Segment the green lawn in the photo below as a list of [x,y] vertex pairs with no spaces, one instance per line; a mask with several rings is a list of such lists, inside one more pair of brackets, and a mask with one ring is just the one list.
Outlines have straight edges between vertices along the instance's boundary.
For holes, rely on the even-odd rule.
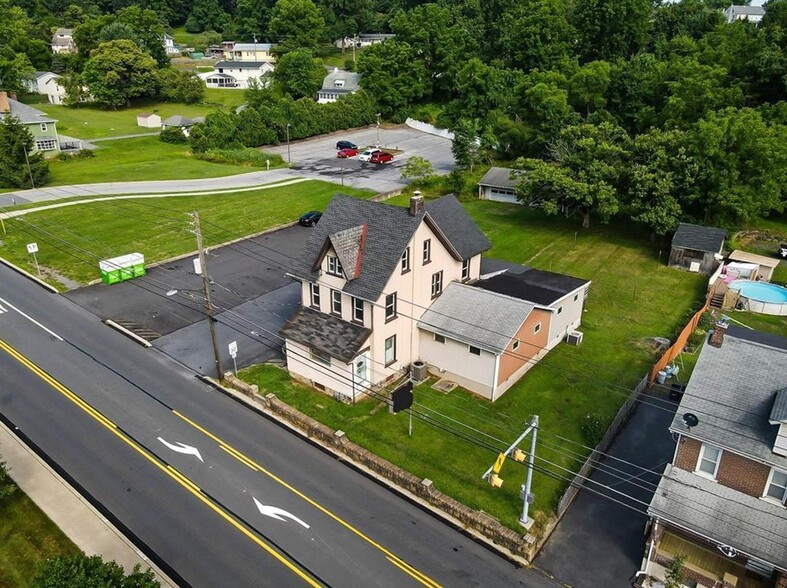
[[243,92],[229,96],[230,92],[223,90],[211,89],[206,92],[205,101],[213,104],[187,104],[158,102],[151,100],[138,101],[130,108],[114,110],[106,110],[93,106],[69,107],[60,105],[42,104],[34,106],[58,121],[57,125],[58,133],[82,139],[90,139],[155,132],[160,129],[137,126],[136,117],[138,113],[155,113],[160,115],[162,120],[177,114],[192,118],[206,115],[219,106],[237,106],[242,100]]
[[250,172],[257,168],[212,163],[192,158],[188,144],[172,144],[161,142],[157,136],[102,142],[95,152],[95,157],[65,161],[54,160],[50,162],[51,176],[49,186],[120,181],[137,181],[205,178],[225,176]]
[[[24,245],[35,239],[39,244],[38,260],[43,269],[51,268],[71,279],[84,284],[99,277],[98,259],[114,257],[131,252],[142,252],[149,263],[196,250],[194,236],[189,231],[187,212],[198,210],[202,220],[206,246],[228,241],[240,235],[250,234],[297,219],[303,212],[314,209],[324,209],[339,187],[331,183],[311,180],[282,187],[218,195],[173,197],[160,199],[106,201],[42,211],[6,221],[7,234],[0,245],[0,255],[34,272],[34,268]],[[37,229],[24,225],[25,220],[40,229],[54,232],[69,245],[51,241],[44,233],[34,234]],[[372,192],[343,188],[341,192],[367,198]],[[209,223],[216,223],[225,230],[219,229]]]
[[[341,69],[345,68],[346,62],[353,59],[353,52],[351,48],[347,47],[343,56],[341,52],[341,49],[331,44],[319,48],[318,53],[318,57],[323,61],[326,66],[333,67],[337,67]],[[361,52],[360,49],[355,50],[356,59]]]
[[[555,434],[584,444],[579,422],[587,414],[596,413],[609,422],[634,385],[647,373],[655,357],[646,340],[653,336],[672,337],[679,331],[706,290],[707,278],[665,267],[666,249],[659,255],[659,244],[652,245],[634,228],[623,224],[597,225],[584,232],[573,219],[544,216],[538,211],[518,206],[475,200],[464,203],[466,208],[494,244],[488,255],[593,280],[583,322],[584,342],[581,347],[559,345],[495,404],[457,390],[445,395],[422,386],[416,390],[416,400],[499,440],[493,443],[501,448],[520,434],[531,414],[539,414],[541,423],[539,456],[547,461],[536,462],[560,476],[570,475],[560,468],[576,470],[580,462],[566,455],[568,450],[585,451],[556,438]],[[496,491],[479,479],[497,456],[416,420],[414,437],[408,439],[406,415],[392,416],[371,400],[354,407],[342,406],[324,395],[293,386],[279,369],[262,365],[243,375],[332,427],[342,429],[353,440],[420,476],[432,479],[441,490],[471,506],[488,512],[516,530],[520,506],[519,489],[526,471],[519,464],[507,463],[501,474],[506,483]],[[537,472],[534,479],[538,520],[542,521],[552,512],[567,483]],[[388,202],[406,204],[406,195]]]
[[36,565],[42,560],[56,556],[67,556],[76,554],[80,551],[41,510],[23,493],[18,489],[10,497],[0,500],[0,588],[24,588],[28,586],[34,574]]

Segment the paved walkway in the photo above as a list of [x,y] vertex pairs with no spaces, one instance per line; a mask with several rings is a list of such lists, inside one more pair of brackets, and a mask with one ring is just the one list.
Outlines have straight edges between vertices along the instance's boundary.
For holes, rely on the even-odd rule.
[[150,132],[144,133],[115,136],[100,138],[91,139],[85,142],[97,143],[96,142],[108,141],[137,138],[153,136],[158,136],[160,133],[160,131],[156,131],[154,132]]
[[130,572],[137,563],[143,569],[152,568],[162,586],[174,588],[178,586],[168,578],[86,500],[10,430],[0,422],[0,455],[7,464],[12,478],[24,493],[87,555],[100,555],[106,561],[114,560]]

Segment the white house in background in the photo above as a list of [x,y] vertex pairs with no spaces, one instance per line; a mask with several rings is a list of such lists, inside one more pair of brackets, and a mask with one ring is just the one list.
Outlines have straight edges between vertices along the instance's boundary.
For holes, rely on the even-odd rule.
[[333,71],[324,78],[322,86],[318,93],[318,103],[327,103],[334,102],[343,96],[357,92],[360,88],[360,80],[361,74],[340,70],[334,67]]
[[165,33],[163,40],[163,45],[168,56],[169,55],[180,55],[180,48],[175,44],[174,39],[171,35]]
[[58,28],[53,35],[51,46],[52,51],[57,54],[62,53],[73,53],[77,52],[77,48],[73,40],[73,29],[62,28]]
[[136,118],[137,126],[141,127],[150,128],[158,128],[162,126],[162,122],[161,118],[158,114],[152,113],[139,113]]
[[225,59],[233,61],[264,62],[274,63],[276,59],[271,52],[275,45],[268,43],[232,43],[232,45],[226,47],[223,51]]
[[344,48],[352,48],[354,44],[356,48],[364,48],[374,44],[380,43],[386,40],[395,38],[395,34],[376,33],[366,34],[362,33],[354,37],[349,36],[342,39],[337,39],[333,44],[340,49],[344,40]]
[[207,87],[214,88],[248,89],[251,80],[253,79],[263,86],[267,85],[271,74],[274,69],[274,64],[269,61],[240,61],[227,60],[216,63],[212,72],[198,74],[206,83]]
[[[482,282],[482,253],[492,246],[452,194],[425,204],[421,196],[413,196],[408,209],[337,194],[310,235],[290,275],[301,282],[302,305],[280,331],[285,343],[288,370],[293,377],[335,397],[353,402],[376,389],[406,377],[413,362],[423,361],[434,375],[445,377],[488,399],[496,400],[564,336],[578,327],[588,281],[495,261],[493,276]],[[529,280],[520,280],[511,292],[495,292],[496,277],[509,271],[543,277],[547,283],[541,288],[529,288]]]
[[731,5],[723,11],[728,24],[731,23],[742,20],[751,22],[758,25],[762,20],[765,14],[765,8],[761,6],[735,5]]
[[518,204],[522,204],[517,200],[515,190],[519,177],[520,171],[509,168],[491,167],[478,183],[478,195],[479,199],[483,199]]
[[23,86],[28,92],[47,96],[48,100],[51,104],[63,104],[66,92],[64,87],[60,83],[61,76],[52,72],[48,72],[36,71],[32,77],[23,81]]

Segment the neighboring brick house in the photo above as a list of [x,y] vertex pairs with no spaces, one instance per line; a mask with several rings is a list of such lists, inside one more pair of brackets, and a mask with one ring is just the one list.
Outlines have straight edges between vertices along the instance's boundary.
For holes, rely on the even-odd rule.
[[527,371],[548,349],[551,322],[556,312],[544,305],[471,286],[481,278],[482,253],[492,246],[452,194],[425,204],[420,195],[412,198],[408,209],[337,194],[310,235],[290,276],[302,282],[302,306],[280,331],[285,341],[288,368],[292,376],[328,393],[352,402],[394,379],[405,377],[413,361],[424,361],[431,372],[443,376],[494,401]]
[[652,522],[643,570],[647,576],[663,580],[666,568],[675,556],[685,555],[684,574],[688,586],[755,588],[787,588],[787,373],[787,338],[731,326],[726,329],[718,325],[702,350],[670,429],[677,442],[673,463],[667,467],[648,509]]
[[57,121],[40,111],[9,97],[6,92],[0,92],[0,120],[9,117],[15,117],[28,129],[33,138],[34,144],[33,151],[49,152],[53,154],[60,151],[60,143],[56,125]]

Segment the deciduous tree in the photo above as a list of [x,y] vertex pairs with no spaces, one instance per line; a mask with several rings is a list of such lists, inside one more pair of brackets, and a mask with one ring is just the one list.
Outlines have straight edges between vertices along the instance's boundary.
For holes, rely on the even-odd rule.
[[299,49],[287,53],[280,58],[273,73],[273,79],[282,92],[290,95],[296,100],[303,97],[313,98],[321,87],[326,71],[321,60],[315,58],[310,49]]
[[156,63],[151,56],[144,52],[132,42],[127,40],[118,40],[100,44],[93,52],[84,69],[84,78],[95,101],[104,106],[116,108],[128,104],[134,98],[153,95],[156,90]]
[[279,51],[284,52],[302,48],[316,50],[325,32],[325,21],[319,9],[311,0],[278,0],[273,8],[269,28],[269,34],[271,39],[279,42]]
[[400,117],[405,109],[417,100],[425,96],[428,90],[428,77],[423,61],[419,59],[414,49],[409,45],[395,41],[389,41],[374,45],[364,50],[358,58],[358,72],[362,73],[361,85],[377,102],[383,115]]
[[577,32],[579,53],[584,61],[603,60],[609,61],[619,57],[629,57],[644,47],[647,42],[653,7],[653,0],[576,0],[572,14],[574,26]]
[[0,120],[0,144],[3,148],[0,152],[0,186],[15,188],[31,188],[31,174],[36,187],[44,185],[49,177],[49,170],[48,163],[40,152],[33,152],[34,144],[32,136],[29,131],[16,117],[8,116]]

